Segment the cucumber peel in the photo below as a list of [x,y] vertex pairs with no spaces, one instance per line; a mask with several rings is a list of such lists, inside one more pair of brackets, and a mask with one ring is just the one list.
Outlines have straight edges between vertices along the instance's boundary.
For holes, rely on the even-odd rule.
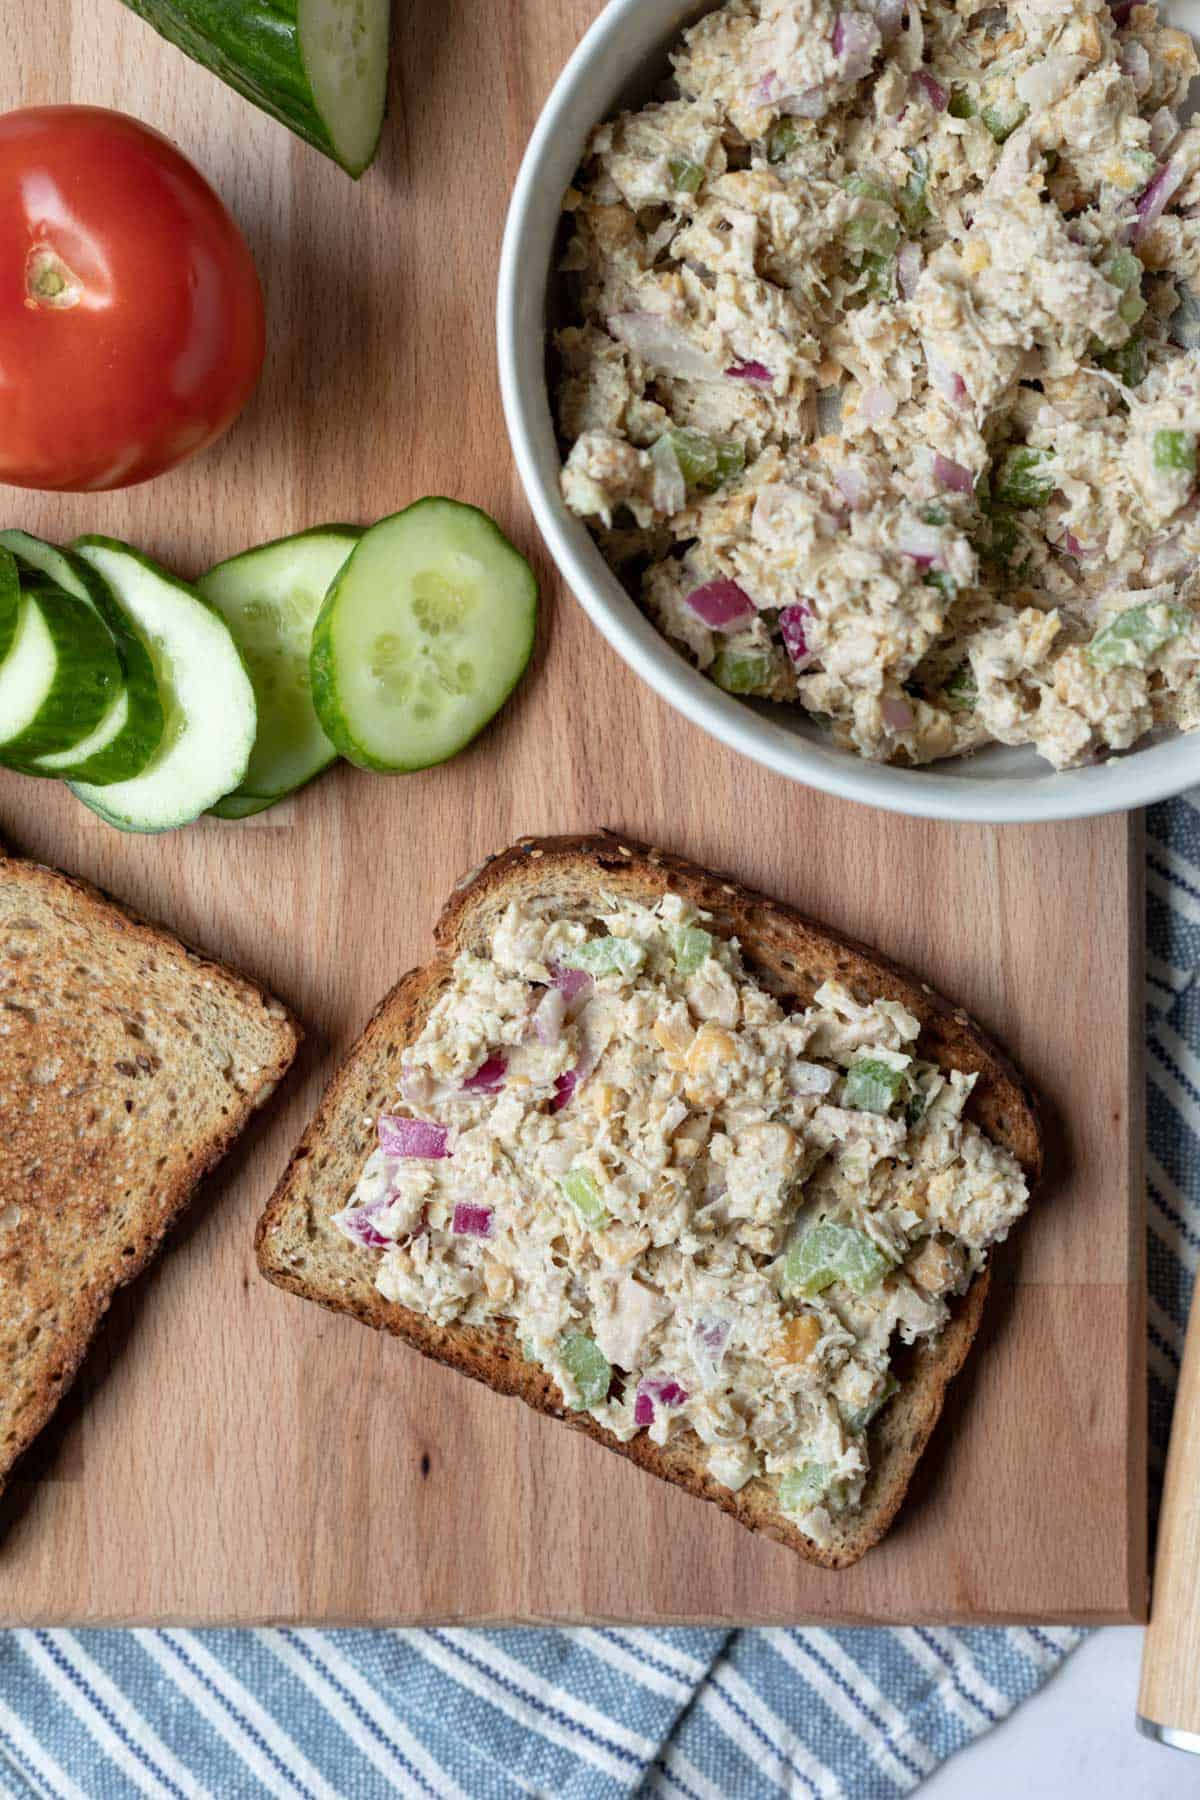
[[0,665],[7,656],[16,630],[20,596],[20,586],[18,569],[14,556],[6,549],[0,546]]
[[40,755],[65,750],[92,732],[121,689],[121,673],[111,637],[103,621],[90,606],[46,580],[36,580],[21,586],[17,619],[8,654],[0,666],[0,762],[23,771]]
[[103,784],[131,778],[145,768],[163,736],[164,712],[150,653],[130,618],[101,576],[77,555],[18,530],[0,531],[0,547],[16,559],[17,568],[28,577],[42,576],[95,609],[110,631],[122,677],[121,689],[92,732],[66,750],[46,754],[33,760],[29,772]]
[[314,628],[311,663],[313,701],[326,734],[348,760],[362,767],[390,773],[414,771],[443,762],[470,742],[494,717],[526,670],[534,644],[539,590],[531,566],[483,511],[451,499],[431,497],[379,522],[364,534],[330,589]]
[[328,526],[265,544],[217,565],[200,578],[197,588],[224,617],[249,669],[256,696],[259,732],[238,795],[267,802],[294,792],[327,768],[339,753],[321,727],[312,703],[309,663],[313,626],[330,586],[363,533],[357,526]]
[[149,647],[166,716],[162,742],[144,769],[131,779],[104,785],[71,781],[72,792],[100,817],[126,831],[159,832],[188,823],[241,783],[257,731],[253,687],[237,647],[221,615],[195,590],[128,546],[114,539],[90,536],[77,540],[74,550],[111,587]]
[[357,178],[374,159],[386,108],[391,0],[123,0],[127,6],[191,58]]

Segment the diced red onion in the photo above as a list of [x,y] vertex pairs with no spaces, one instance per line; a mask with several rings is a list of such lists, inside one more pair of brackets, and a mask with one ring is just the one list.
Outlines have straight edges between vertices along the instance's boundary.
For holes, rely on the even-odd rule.
[[846,464],[834,470],[834,481],[852,510],[858,510],[868,503],[870,495],[870,484],[864,472],[854,464]]
[[842,79],[849,81],[859,80],[869,73],[882,41],[882,34],[873,19],[864,13],[851,11],[838,14],[835,21],[833,37],[833,51],[841,66],[839,72]]
[[930,377],[933,383],[946,399],[956,406],[966,399],[968,391],[963,377],[949,366],[941,357],[931,353],[926,349],[926,358]]
[[867,387],[863,394],[859,410],[860,416],[869,424],[877,424],[887,422],[894,417],[898,409],[897,397],[886,387],[879,385]]
[[640,359],[669,377],[700,380],[715,380],[721,375],[720,365],[694,345],[683,328],[663,315],[644,311],[629,311],[612,315],[608,319],[608,329]]
[[727,630],[754,616],[756,609],[752,600],[739,585],[730,579],[720,578],[702,585],[685,596],[685,603],[706,625],[715,630]]
[[568,1007],[575,1001],[590,993],[594,985],[594,978],[585,970],[570,968],[558,962],[549,965],[555,987],[561,992]]
[[454,1208],[452,1219],[452,1234],[457,1235],[491,1239],[494,1229],[494,1215],[491,1207],[467,1203],[457,1203]]
[[656,1377],[645,1377],[639,1384],[635,1394],[634,1424],[643,1427],[653,1425],[656,1407],[673,1408],[685,1404],[688,1398],[687,1392],[672,1378]]
[[1158,109],[1150,119],[1149,148],[1158,157],[1164,157],[1180,131],[1180,122],[1175,113],[1165,106]]
[[811,659],[806,633],[805,623],[811,616],[809,609],[802,604],[796,603],[782,610],[779,615],[779,624],[785,649],[794,667],[799,668],[806,665]]
[[532,1016],[533,1029],[539,1043],[547,1047],[557,1044],[561,1037],[566,1009],[566,1002],[562,990],[556,986],[545,991]]
[[697,1321],[692,1333],[692,1355],[694,1363],[708,1380],[715,1381],[719,1375],[731,1333],[731,1322],[723,1318],[709,1317]]
[[873,10],[875,19],[884,41],[888,42],[897,35],[903,26],[907,11],[907,0],[873,0]]
[[1136,205],[1138,217],[1131,236],[1135,242],[1162,216],[1174,195],[1183,184],[1186,172],[1183,164],[1172,159],[1163,165],[1138,199]]
[[923,268],[923,257],[919,245],[911,241],[906,241],[900,246],[897,257],[897,271],[900,289],[905,298],[911,299],[915,293]]
[[571,1069],[558,1075],[554,1082],[554,1096],[550,1103],[550,1112],[555,1113],[560,1111],[568,1105],[573,1096],[579,1079],[577,1069]]
[[488,1056],[473,1075],[463,1082],[461,1092],[471,1094],[493,1094],[503,1086],[506,1075],[506,1063],[504,1058],[498,1055]]
[[386,1250],[393,1247],[392,1240],[380,1233],[372,1221],[372,1215],[389,1202],[374,1202],[366,1207],[349,1207],[333,1215],[331,1222],[339,1232],[359,1247],[376,1250]]
[[1132,82],[1136,94],[1140,97],[1147,93],[1151,84],[1151,66],[1149,54],[1144,45],[1137,39],[1129,39],[1121,45],[1118,59],[1121,70]]
[[969,469],[939,453],[935,453],[933,466],[935,478],[942,487],[948,490],[966,494],[972,493],[974,486],[974,479]]
[[1063,547],[1072,557],[1081,560],[1089,554],[1073,532],[1069,530],[1064,535],[1062,542]]
[[915,518],[904,518],[901,523],[897,536],[898,545],[902,553],[923,568],[928,568],[943,558],[943,544],[937,528]]
[[761,105],[767,105],[771,103],[777,86],[778,79],[776,71],[770,69],[762,76],[753,89],[751,98]]
[[882,703],[881,710],[884,723],[892,733],[902,734],[911,730],[915,722],[913,710],[908,701],[896,696],[886,696]]
[[831,101],[829,93],[822,87],[814,87],[797,94],[784,95],[778,102],[778,110],[785,115],[815,120],[823,118],[830,108]]
[[918,69],[912,76],[910,85],[923,95],[938,114],[945,112],[948,104],[948,93],[926,69]]
[[380,1146],[385,1156],[402,1159],[440,1160],[449,1157],[447,1128],[427,1121],[384,1115],[378,1120],[378,1133]]
[[726,377],[758,383],[773,383],[774,377],[770,370],[761,362],[751,360],[733,364],[724,370]]
[[1134,0],[1109,0],[1109,6],[1113,16],[1114,23],[1119,27],[1123,27],[1128,23]]

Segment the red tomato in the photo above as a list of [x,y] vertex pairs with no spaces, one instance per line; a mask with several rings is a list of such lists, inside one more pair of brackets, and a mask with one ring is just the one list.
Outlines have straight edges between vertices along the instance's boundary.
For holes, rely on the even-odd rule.
[[0,117],[0,483],[77,492],[114,488],[145,481],[207,447],[228,429],[256,386],[265,351],[261,288],[247,245],[221,200],[191,164],[163,137],[124,115],[96,108],[61,106],[19,110]]

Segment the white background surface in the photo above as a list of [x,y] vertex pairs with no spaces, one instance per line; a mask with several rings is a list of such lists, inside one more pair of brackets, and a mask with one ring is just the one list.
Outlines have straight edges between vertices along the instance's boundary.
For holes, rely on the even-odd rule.
[[951,1759],[918,1790],[921,1800],[1142,1800],[1200,1800],[1200,1757],[1159,1746],[1136,1732],[1135,1716],[1143,1633],[1139,1628],[1108,1628],[1087,1639],[1043,1689],[986,1736]]

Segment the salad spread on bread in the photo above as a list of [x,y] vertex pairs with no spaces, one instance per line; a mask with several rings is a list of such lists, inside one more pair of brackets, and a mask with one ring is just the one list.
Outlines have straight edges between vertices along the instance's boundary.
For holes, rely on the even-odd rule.
[[724,690],[798,706],[866,758],[925,763],[994,743],[1032,746],[1059,769],[1132,747],[1154,729],[1200,726],[1197,446],[1200,441],[1200,216],[1200,129],[1182,127],[1179,110],[1199,64],[1189,35],[1160,24],[1155,6],[1089,0],[880,0],[731,0],[683,34],[667,95],[597,128],[567,205],[567,326],[557,333],[563,495],[661,630]]
[[949,1318],[948,1300],[965,1289],[1028,1203],[1020,1164],[963,1115],[975,1077],[940,1069],[917,1055],[918,1021],[897,1001],[861,998],[828,979],[806,1005],[789,1012],[695,906],[668,892],[654,905],[599,897],[591,908],[546,896],[510,901],[484,953],[462,952],[404,1061],[397,1107],[377,1120],[378,1143],[336,1225],[359,1246],[381,1253],[375,1284],[383,1295],[442,1324],[511,1321],[524,1355],[549,1371],[569,1408],[584,1410],[623,1442],[645,1429],[658,1444],[689,1431],[706,1447],[708,1474],[734,1491],[759,1476],[777,1484],[779,1504],[819,1544],[838,1514],[856,1507],[870,1467],[867,1427],[896,1390],[892,1346],[936,1337]]

